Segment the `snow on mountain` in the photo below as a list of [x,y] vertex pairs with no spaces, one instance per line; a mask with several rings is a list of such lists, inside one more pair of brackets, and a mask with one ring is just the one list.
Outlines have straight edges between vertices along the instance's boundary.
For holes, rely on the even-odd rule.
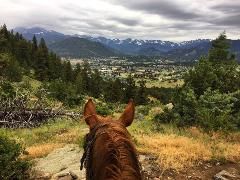
[[139,55],[156,56],[163,55],[169,52],[173,52],[175,53],[183,50],[192,49],[200,46],[209,47],[210,40],[206,39],[200,39],[188,41],[185,41],[177,43],[168,41],[156,40],[148,40],[134,39],[130,38],[124,39],[113,38],[113,39],[108,38],[99,36],[100,37],[96,37],[87,35],[77,35],[79,34],[71,35],[65,35],[61,33],[51,30],[47,30],[43,28],[39,27],[26,28],[22,27],[14,28],[14,32],[18,32],[22,34],[26,39],[31,40],[34,34],[39,41],[41,37],[44,38],[47,44],[50,45],[53,43],[64,40],[71,37],[77,37],[86,39],[94,42],[98,42],[102,44],[106,47],[122,54],[131,55]]

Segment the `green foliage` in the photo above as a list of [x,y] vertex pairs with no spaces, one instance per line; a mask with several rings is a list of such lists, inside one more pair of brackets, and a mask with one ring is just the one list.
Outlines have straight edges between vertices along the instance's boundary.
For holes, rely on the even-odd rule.
[[55,80],[50,83],[45,85],[45,87],[49,93],[49,96],[65,103],[65,105],[71,106],[79,105],[82,101],[82,96],[77,94],[75,90],[76,89],[73,84],[64,82],[65,81],[59,80]]
[[0,134],[0,179],[4,180],[13,179],[28,179],[29,176],[28,171],[31,167],[29,162],[28,161],[21,158],[20,156],[24,154],[24,148],[18,143],[14,140],[10,139],[6,136],[2,134]]
[[13,98],[16,94],[15,90],[11,83],[9,81],[3,80],[5,81],[0,81],[0,99],[11,98]]
[[236,125],[235,119],[232,115],[232,110],[233,106],[234,98],[231,94],[221,93],[217,90],[213,91],[209,89],[205,91],[204,95],[200,96],[198,103],[199,104],[197,110],[196,115],[197,113],[197,118],[198,124],[202,127],[207,130],[233,130],[237,128],[237,123]]
[[118,79],[113,80],[109,80],[108,83],[106,83],[105,89],[103,93],[104,95],[105,100],[111,102],[122,102],[123,100],[123,86],[124,86],[120,79],[116,78]]
[[131,74],[127,77],[125,87],[125,92],[124,101],[127,102],[130,100],[128,99],[134,98],[136,94],[136,86],[135,81]]
[[143,80],[142,79],[139,83],[139,86],[141,87],[138,88],[135,100],[137,104],[142,104],[142,105],[147,103],[147,99],[146,86],[146,82]]
[[112,105],[110,103],[106,104],[108,103],[102,103],[100,104],[96,107],[96,109],[97,113],[104,116],[111,115],[113,113],[113,109],[114,109]]
[[22,79],[22,70],[18,62],[11,56],[5,53],[4,54],[0,54],[0,76],[2,76],[11,81],[15,81],[15,82],[23,80]]
[[209,61],[213,62],[217,62],[226,61],[234,60],[235,56],[234,55],[229,53],[229,48],[230,46],[227,39],[225,31],[219,35],[219,36],[216,40],[212,41],[212,47],[209,52],[209,58],[208,56]]
[[212,42],[212,47],[209,53],[208,59],[202,58],[196,66],[185,75],[185,84],[183,88],[181,88],[174,99],[174,109],[170,112],[168,111],[159,117],[157,119],[163,122],[168,122],[172,121],[179,126],[200,126],[207,131],[218,130],[222,130],[226,131],[231,130],[235,130],[239,128],[239,120],[238,116],[240,113],[239,103],[240,99],[239,91],[240,87],[240,72],[237,68],[237,63],[233,60],[233,56],[229,54],[227,40],[225,34],[221,34],[217,39]]
[[194,69],[189,71],[186,75],[184,80],[186,85],[192,87],[197,96],[198,99],[200,95],[203,95],[205,91],[209,88],[213,90],[218,90],[222,93],[235,92],[240,88],[240,71],[237,70],[237,64],[234,60],[234,56],[230,54],[228,49],[229,45],[224,32],[216,40],[212,41],[212,47],[209,52],[209,56],[208,59],[204,58],[201,59]]

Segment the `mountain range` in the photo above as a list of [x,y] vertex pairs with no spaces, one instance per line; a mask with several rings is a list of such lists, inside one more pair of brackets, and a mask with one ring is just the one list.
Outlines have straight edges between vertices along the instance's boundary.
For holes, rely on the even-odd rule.
[[[191,61],[198,60],[202,56],[206,56],[211,46],[211,40],[207,39],[202,39],[187,41],[180,42],[178,43],[169,41],[155,40],[147,40],[131,39],[131,38],[120,40],[122,39],[112,39],[104,37],[95,37],[83,35],[66,35],[58,32],[37,27],[29,28],[18,27],[14,29],[14,32],[18,32],[22,34],[26,39],[31,40],[34,34],[37,39],[44,38],[49,48],[60,56],[69,57],[103,57],[124,55],[131,56],[158,56],[172,60],[177,61]],[[230,50],[236,54],[238,60],[240,60],[240,40],[229,40],[231,46]]]

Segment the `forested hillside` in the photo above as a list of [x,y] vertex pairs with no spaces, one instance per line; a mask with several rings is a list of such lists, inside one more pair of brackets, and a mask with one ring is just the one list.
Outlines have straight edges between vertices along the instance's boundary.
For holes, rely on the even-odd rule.
[[11,86],[11,82],[20,82],[23,76],[28,76],[41,82],[41,88],[45,89],[48,93],[46,94],[51,98],[56,99],[63,102],[65,105],[70,106],[78,105],[86,95],[98,98],[102,98],[110,102],[126,102],[131,98],[135,98],[136,102],[142,104],[147,103],[147,94],[157,94],[158,98],[163,96],[165,90],[163,89],[156,93],[156,89],[146,89],[144,81],[140,82],[140,86],[137,86],[135,81],[130,74],[126,80],[114,79],[104,79],[98,71],[90,68],[87,62],[83,63],[82,65],[78,64],[73,67],[69,61],[63,61],[54,53],[49,50],[45,43],[44,39],[41,39],[39,43],[34,35],[32,41],[28,41],[23,38],[21,34],[8,31],[6,25],[3,25],[0,32],[0,46],[1,78],[5,80],[1,82],[1,87],[9,81],[9,86]]
[[84,58],[89,57],[107,57],[117,55],[111,49],[106,47],[102,44],[97,42],[93,42],[83,38],[75,37],[72,37],[68,38],[58,42],[50,44],[49,47],[49,48],[60,56],[63,57],[80,57]]

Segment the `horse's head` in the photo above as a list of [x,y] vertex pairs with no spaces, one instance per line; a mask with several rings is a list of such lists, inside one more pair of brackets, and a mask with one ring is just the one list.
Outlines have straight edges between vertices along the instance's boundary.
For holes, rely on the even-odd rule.
[[91,99],[89,99],[84,108],[84,118],[86,123],[89,127],[90,131],[85,137],[84,150],[85,151],[81,160],[81,170],[84,164],[87,172],[87,179],[95,180],[110,179],[127,179],[132,180],[141,179],[140,166],[138,160],[137,154],[134,145],[131,141],[131,137],[126,128],[128,126],[130,126],[134,118],[134,113],[135,109],[133,100],[130,100],[124,111],[118,120],[114,120],[110,117],[103,117],[97,114],[95,105]]
[[99,126],[102,124],[107,124],[120,127],[125,128],[128,126],[130,126],[134,118],[134,114],[135,108],[133,100],[130,100],[128,104],[125,109],[125,110],[117,121],[112,120],[112,118],[108,117],[103,117],[97,114],[95,105],[92,100],[93,99],[89,99],[84,108],[84,117],[85,121],[91,130],[98,126]]

